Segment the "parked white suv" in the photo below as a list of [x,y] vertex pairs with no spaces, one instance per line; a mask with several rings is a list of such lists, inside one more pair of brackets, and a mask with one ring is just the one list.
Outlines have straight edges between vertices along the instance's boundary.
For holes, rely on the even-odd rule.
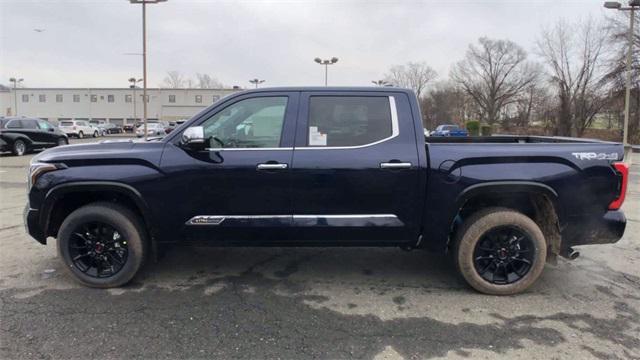
[[74,136],[80,138],[87,136],[97,137],[100,135],[98,128],[92,126],[88,121],[84,120],[64,120],[59,122],[59,128],[69,136],[69,137]]

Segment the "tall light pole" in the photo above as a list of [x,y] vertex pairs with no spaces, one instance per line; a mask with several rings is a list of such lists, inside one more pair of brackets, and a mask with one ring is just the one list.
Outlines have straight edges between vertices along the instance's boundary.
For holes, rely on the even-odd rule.
[[630,22],[628,36],[628,49],[626,61],[626,81],[624,117],[623,134],[624,156],[625,161],[630,164],[631,162],[631,147],[628,141],[628,131],[630,111],[630,102],[631,80],[632,71],[631,70],[632,56],[633,46],[634,26],[635,11],[640,9],[640,0],[630,0],[627,7],[623,7],[621,3],[616,1],[608,1],[604,3],[604,7],[610,9],[616,9],[622,11],[630,11]]
[[144,133],[144,137],[146,141],[148,139],[147,132],[147,74],[146,67],[147,69],[146,54],[146,4],[154,4],[167,1],[168,0],[129,0],[130,3],[135,4],[142,4],[142,32],[143,50],[142,54],[143,62],[143,113]]
[[134,129],[135,127],[135,123],[137,120],[137,116],[136,93],[137,83],[143,81],[143,79],[137,79],[134,77],[132,77],[127,80],[131,83],[130,88],[132,88],[133,92],[133,109]]
[[18,79],[13,77],[8,80],[13,83],[14,93],[14,100],[15,112],[15,116],[19,115],[18,114],[17,95],[17,89],[18,83],[24,82],[22,81],[25,79],[21,78]]
[[249,80],[249,82],[255,85],[255,88],[258,88],[258,85],[265,82],[265,80],[261,80],[256,78]]
[[386,87],[391,86],[391,84],[385,80],[372,80],[371,82],[376,85],[382,87]]
[[317,57],[313,60],[317,63],[325,66],[325,86],[327,86],[328,82],[328,65],[332,65],[338,62],[338,58],[337,57],[333,57],[330,59],[322,59]]

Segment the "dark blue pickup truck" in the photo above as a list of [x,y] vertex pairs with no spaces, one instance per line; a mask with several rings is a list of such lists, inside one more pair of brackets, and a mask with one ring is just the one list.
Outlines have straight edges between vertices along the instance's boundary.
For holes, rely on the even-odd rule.
[[49,237],[57,238],[58,253],[71,274],[86,286],[115,287],[130,281],[145,261],[166,245],[263,246],[394,246],[406,249],[425,249],[451,255],[464,279],[476,290],[490,294],[513,294],[526,290],[540,275],[545,264],[559,256],[576,258],[572,245],[614,243],[623,236],[626,220],[620,208],[624,199],[628,175],[621,144],[566,138],[516,136],[427,138],[425,142],[418,101],[410,90],[393,88],[275,88],[246,91],[221,99],[160,140],[141,142],[126,141],[64,146],[45,151],[33,158],[29,171],[29,200],[24,219],[30,235],[44,245]]

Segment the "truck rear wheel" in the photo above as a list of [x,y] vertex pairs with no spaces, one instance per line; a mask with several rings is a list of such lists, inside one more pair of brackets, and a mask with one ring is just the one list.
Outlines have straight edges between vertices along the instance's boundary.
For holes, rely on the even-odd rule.
[[138,216],[128,209],[120,205],[109,203],[94,203],[82,207],[72,212],[63,222],[59,230],[57,242],[58,253],[67,270],[82,284],[90,287],[105,288],[117,287],[125,284],[133,278],[142,265],[146,254],[146,246],[142,224]]
[[503,208],[488,208],[479,211],[469,217],[462,225],[456,235],[454,253],[456,267],[468,284],[478,291],[486,294],[497,295],[510,295],[522,292],[528,288],[537,280],[544,268],[547,248],[543,233],[534,221],[525,215],[514,210]]

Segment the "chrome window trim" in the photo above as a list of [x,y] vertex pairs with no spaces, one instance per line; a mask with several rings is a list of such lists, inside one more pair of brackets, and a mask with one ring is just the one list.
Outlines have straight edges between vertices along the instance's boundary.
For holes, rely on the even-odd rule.
[[[361,145],[351,146],[315,146],[295,147],[295,150],[341,150],[356,149],[368,147],[382,143],[390,140],[399,136],[399,127],[397,109],[395,100],[395,96],[388,96],[391,116],[392,128],[392,132],[391,136],[382,139],[371,143]],[[308,129],[308,123],[307,126]]]

